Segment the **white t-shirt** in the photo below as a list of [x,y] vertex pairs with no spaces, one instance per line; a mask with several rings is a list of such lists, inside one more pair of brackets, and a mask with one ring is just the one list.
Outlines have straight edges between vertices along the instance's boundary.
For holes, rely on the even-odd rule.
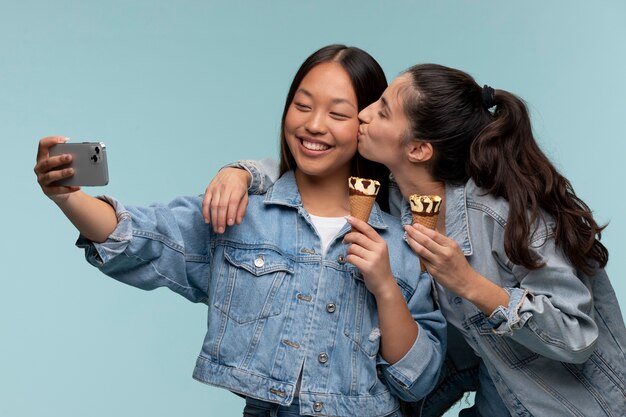
[[325,254],[330,244],[346,223],[345,217],[322,217],[309,214],[311,220],[321,239],[322,250],[322,254]]

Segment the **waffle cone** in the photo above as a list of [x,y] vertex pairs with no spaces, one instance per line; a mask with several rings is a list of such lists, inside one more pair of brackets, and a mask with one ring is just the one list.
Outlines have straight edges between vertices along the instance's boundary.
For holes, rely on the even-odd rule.
[[[417,223],[429,229],[434,230],[437,224],[438,214],[428,215],[421,213],[412,212],[412,219],[414,224]],[[420,261],[420,267],[422,273],[426,270],[424,264]]]
[[426,215],[412,212],[412,217],[413,223],[417,223],[426,227],[432,230],[434,230],[436,227],[438,216],[438,214],[430,215]]
[[370,213],[376,198],[375,196],[354,195],[350,195],[349,197],[351,209],[351,216],[358,218],[366,222],[369,220]]

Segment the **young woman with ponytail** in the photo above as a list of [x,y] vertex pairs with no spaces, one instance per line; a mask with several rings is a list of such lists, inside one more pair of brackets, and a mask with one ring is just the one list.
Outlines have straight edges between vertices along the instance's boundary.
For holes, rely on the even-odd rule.
[[[397,185],[390,185],[390,208],[404,219],[407,242],[432,276],[439,305],[449,324],[446,367],[438,387],[422,403],[411,408],[410,415],[434,416],[441,415],[468,390],[477,390],[474,406],[461,412],[460,416],[623,416],[626,409],[626,331],[617,299],[604,269],[608,261],[608,251],[599,240],[604,227],[597,224],[588,206],[576,195],[569,181],[561,175],[541,150],[533,136],[528,111],[522,100],[507,91],[479,86],[470,75],[458,70],[434,64],[413,66],[391,83],[380,99],[360,112],[359,153],[364,157],[388,166]],[[442,206],[435,231],[412,223],[408,198],[411,194],[436,194],[442,197]],[[216,190],[240,172],[226,171],[208,188],[206,204],[217,206]],[[253,175],[268,180],[274,174],[261,176],[250,164]],[[228,195],[236,208],[236,192]]]

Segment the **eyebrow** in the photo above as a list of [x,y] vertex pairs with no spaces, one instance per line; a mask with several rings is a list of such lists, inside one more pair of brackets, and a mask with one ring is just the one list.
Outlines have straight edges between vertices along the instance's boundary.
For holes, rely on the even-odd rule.
[[[342,98],[335,98],[331,100],[331,103],[335,104],[339,104],[344,103],[356,109],[356,107],[353,103],[346,99]],[[296,90],[296,94],[301,93],[307,96],[308,97],[313,98],[313,94],[311,93],[307,90],[303,88],[298,88],[298,90]]]

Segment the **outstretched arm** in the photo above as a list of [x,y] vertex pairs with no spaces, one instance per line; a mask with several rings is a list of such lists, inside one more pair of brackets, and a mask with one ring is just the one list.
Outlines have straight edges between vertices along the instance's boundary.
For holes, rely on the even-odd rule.
[[73,169],[67,167],[72,160],[72,155],[66,154],[50,157],[49,150],[54,145],[67,142],[67,138],[56,136],[52,136],[41,139],[38,146],[37,161],[34,170],[43,193],[56,203],[66,216],[70,220],[83,236],[95,242],[104,242],[117,225],[117,218],[114,210],[108,203],[88,195],[80,191],[80,187],[72,186],[57,186],[54,181],[73,176]]

